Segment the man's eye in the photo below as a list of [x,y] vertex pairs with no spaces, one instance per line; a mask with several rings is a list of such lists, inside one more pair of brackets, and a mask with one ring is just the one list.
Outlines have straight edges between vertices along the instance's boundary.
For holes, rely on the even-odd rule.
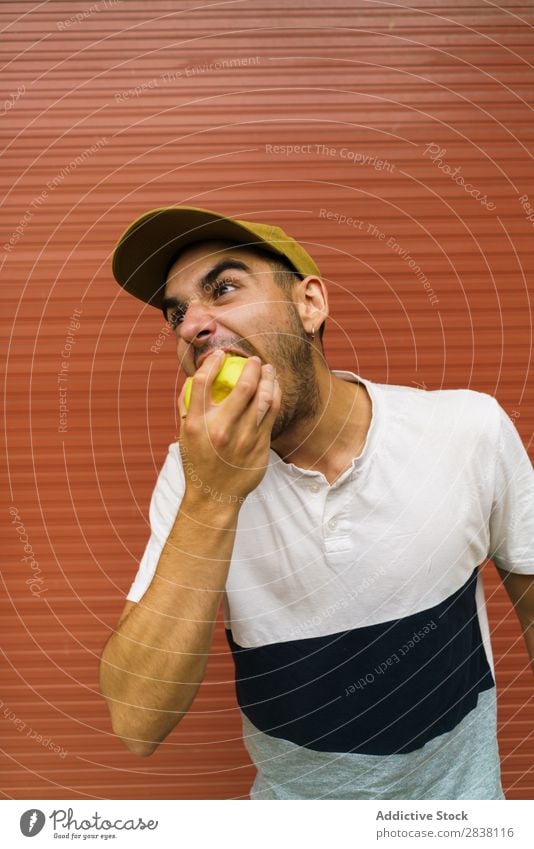
[[229,279],[224,279],[216,283],[213,290],[213,296],[216,298],[224,294],[228,291],[229,286],[235,289],[235,284],[233,280]]
[[184,320],[184,314],[183,310],[175,309],[168,316],[168,322],[172,329],[173,329]]
[[[218,299],[219,297],[236,288],[236,282],[230,279],[223,279],[213,284],[210,290],[211,295],[214,299]],[[168,314],[167,321],[171,328],[175,329],[178,325],[182,323],[185,317],[185,308],[176,308]]]

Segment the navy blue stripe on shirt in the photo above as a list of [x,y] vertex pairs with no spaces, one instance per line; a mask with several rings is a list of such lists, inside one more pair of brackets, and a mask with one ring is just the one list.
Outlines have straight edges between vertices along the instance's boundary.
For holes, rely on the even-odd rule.
[[239,705],[246,716],[262,732],[317,751],[363,753],[381,755],[414,751],[435,737],[451,730],[477,705],[478,693],[493,687],[494,681],[484,650],[476,609],[475,593],[478,566],[463,586],[438,605],[400,619],[329,635],[246,648],[235,643],[229,629],[227,635],[236,667],[236,688]]

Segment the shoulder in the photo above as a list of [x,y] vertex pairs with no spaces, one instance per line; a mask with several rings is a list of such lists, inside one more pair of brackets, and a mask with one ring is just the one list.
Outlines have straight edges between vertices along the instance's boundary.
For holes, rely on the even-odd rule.
[[487,393],[465,388],[431,390],[401,385],[383,384],[372,384],[380,395],[386,409],[391,416],[400,418],[413,430],[421,430],[442,440],[459,440],[464,447],[475,444],[479,447],[486,446],[494,449],[498,442],[502,417],[506,415],[495,398]]

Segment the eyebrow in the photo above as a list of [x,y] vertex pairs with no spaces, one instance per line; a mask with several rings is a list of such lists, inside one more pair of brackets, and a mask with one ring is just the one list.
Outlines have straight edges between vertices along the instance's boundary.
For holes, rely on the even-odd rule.
[[[221,273],[228,270],[241,270],[252,274],[252,270],[246,263],[237,259],[227,258],[221,260],[202,277],[197,283],[195,289],[201,294],[206,288],[214,283]],[[167,310],[172,307],[178,308],[185,312],[186,303],[175,297],[164,297],[161,307],[165,320],[167,320]]]

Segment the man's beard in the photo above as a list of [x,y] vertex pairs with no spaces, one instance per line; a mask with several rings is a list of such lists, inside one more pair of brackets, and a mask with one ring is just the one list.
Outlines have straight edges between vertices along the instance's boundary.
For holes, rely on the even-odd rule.
[[273,353],[280,367],[281,388],[282,392],[281,407],[273,426],[271,438],[273,441],[291,426],[300,421],[311,420],[318,411],[320,404],[319,393],[313,360],[313,351],[296,310],[290,302],[288,306],[292,327],[290,331],[282,333],[277,339],[277,346]]

